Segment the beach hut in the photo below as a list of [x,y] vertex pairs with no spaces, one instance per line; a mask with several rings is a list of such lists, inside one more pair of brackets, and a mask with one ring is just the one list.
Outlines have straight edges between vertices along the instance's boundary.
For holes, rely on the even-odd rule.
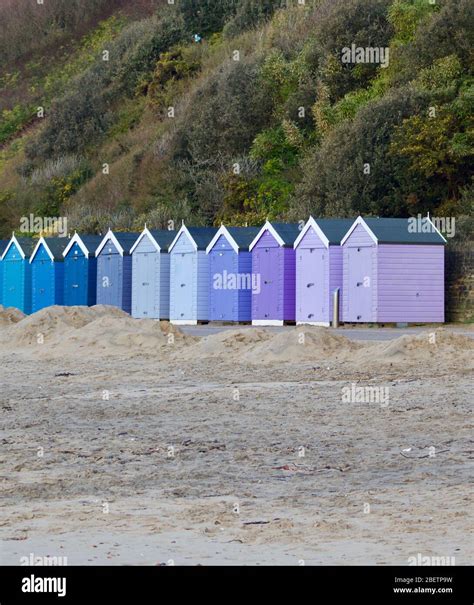
[[342,319],[346,322],[393,322],[406,323],[444,322],[444,246],[446,241],[428,218],[421,219],[366,218],[358,217],[354,222],[341,242],[343,250],[343,306]]
[[102,240],[102,236],[98,235],[80,235],[76,233],[69,241],[63,253],[64,261],[64,305],[69,306],[92,306],[96,304],[97,279],[97,260],[94,253]]
[[0,305],[3,305],[3,266],[2,257],[4,252],[8,245],[8,240],[0,240]]
[[117,307],[131,314],[132,267],[132,261],[130,252],[140,233],[114,232],[109,229],[108,233],[104,236],[96,251],[97,263],[97,304],[109,305]]
[[341,317],[342,307],[343,263],[340,243],[355,219],[315,219],[311,216],[294,243],[296,254],[296,324],[307,324],[325,326],[329,326],[333,315],[333,292],[339,288],[339,317]]
[[193,325],[200,321],[209,321],[209,258],[205,250],[217,232],[217,228],[200,227],[188,228],[183,224],[169,248],[170,260],[170,321],[175,324]]
[[253,278],[257,286],[252,292],[252,325],[281,325],[285,322],[295,322],[295,251],[293,247],[300,230],[298,224],[287,224],[271,223],[267,221],[248,248],[252,253],[252,268]]
[[46,307],[54,305],[62,305],[64,300],[64,261],[63,252],[69,241],[67,238],[49,238],[41,237],[38,241],[30,257],[32,292],[32,313],[36,312]]
[[260,230],[256,227],[229,227],[221,226],[208,246],[205,252],[209,255],[210,277],[209,285],[210,289],[209,320],[214,321],[245,322],[251,322],[252,276],[252,255],[249,250],[249,246]]
[[146,227],[131,249],[132,263],[132,316],[138,318],[169,319],[170,275],[170,260],[168,249],[176,235],[176,231],[160,230],[148,230]]
[[27,314],[31,312],[31,267],[29,261],[37,240],[31,238],[17,237],[13,235],[8,244],[2,256],[3,290],[3,305],[6,307],[15,307]]

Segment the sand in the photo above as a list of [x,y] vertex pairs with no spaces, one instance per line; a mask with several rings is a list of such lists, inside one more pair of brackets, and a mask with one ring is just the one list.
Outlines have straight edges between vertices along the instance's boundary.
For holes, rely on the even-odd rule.
[[[132,319],[117,309],[98,306],[91,309],[52,307],[29,317],[0,308],[0,406],[2,414],[0,476],[0,564],[14,564],[27,555],[67,556],[69,564],[284,564],[406,564],[411,555],[455,556],[457,564],[472,564],[470,489],[473,451],[469,418],[471,414],[473,339],[442,328],[416,336],[406,336],[387,342],[360,343],[325,329],[301,326],[278,334],[261,328],[239,328],[203,338],[191,337],[166,322]],[[344,400],[343,394],[359,387],[373,387],[389,394],[388,401]]]

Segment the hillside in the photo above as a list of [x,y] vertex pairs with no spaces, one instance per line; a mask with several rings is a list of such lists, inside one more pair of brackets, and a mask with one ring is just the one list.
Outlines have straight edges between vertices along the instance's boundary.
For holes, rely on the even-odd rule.
[[[473,81],[474,6],[471,0],[305,0],[177,0],[170,6],[166,0],[49,0],[42,5],[23,0],[8,0],[0,7],[0,237],[18,228],[20,217],[31,213],[42,216],[68,216],[70,230],[101,231],[110,225],[118,229],[167,226],[170,221],[192,220],[194,224],[257,224],[266,219],[305,220],[310,212],[322,216],[353,216],[359,213],[387,216],[406,216],[429,211],[436,216],[464,216],[472,213],[473,189],[472,185],[474,92]],[[344,48],[383,49],[386,62],[348,62]]]

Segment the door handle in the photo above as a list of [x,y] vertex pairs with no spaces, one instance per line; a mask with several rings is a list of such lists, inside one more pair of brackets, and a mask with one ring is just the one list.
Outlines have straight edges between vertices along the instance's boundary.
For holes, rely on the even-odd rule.
[[357,287],[361,286],[364,284],[361,282],[357,282]]
[[183,287],[187,284],[182,283],[181,286],[182,287]]
[[308,283],[307,286],[307,288],[311,287],[315,285],[314,283]]
[[308,318],[312,318],[314,315],[315,314],[308,314]]

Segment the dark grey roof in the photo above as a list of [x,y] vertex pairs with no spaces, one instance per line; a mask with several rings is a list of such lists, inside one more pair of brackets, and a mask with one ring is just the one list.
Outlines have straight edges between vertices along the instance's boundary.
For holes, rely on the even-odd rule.
[[9,241],[10,240],[0,240],[0,257],[1,257],[8,245]]
[[341,241],[354,222],[355,219],[333,219],[327,218],[319,219],[314,219],[329,241],[329,245],[338,245]]
[[150,232],[153,237],[163,251],[167,251],[169,247],[175,238],[178,232],[171,230],[150,230]]
[[205,250],[213,238],[216,233],[217,233],[218,229],[213,227],[191,227],[187,229],[195,242],[197,246],[198,250]]
[[29,259],[39,239],[34,238],[26,237],[16,237],[19,245],[26,258]]
[[141,234],[140,233],[120,232],[114,231],[113,233],[116,238],[123,249],[125,254],[130,254],[131,249]]
[[89,257],[95,257],[95,252],[98,247],[103,239],[103,236],[91,234],[84,234],[86,235],[78,234],[81,240],[86,248],[88,252]]
[[260,227],[227,227],[228,231],[233,238],[237,244],[240,250],[248,250],[250,245],[260,231]]
[[66,237],[62,238],[56,237],[58,238],[44,238],[45,243],[52,254],[55,261],[64,261],[63,253],[68,244],[70,240]]
[[300,233],[300,228],[299,224],[281,223],[277,223],[271,222],[271,224],[277,232],[284,242],[284,247],[292,247],[295,241]]
[[[412,219],[402,218],[363,218],[367,225],[377,238],[379,243],[420,244],[445,244],[445,241],[426,218],[418,219],[414,216]],[[423,229],[428,229],[424,233]]]

